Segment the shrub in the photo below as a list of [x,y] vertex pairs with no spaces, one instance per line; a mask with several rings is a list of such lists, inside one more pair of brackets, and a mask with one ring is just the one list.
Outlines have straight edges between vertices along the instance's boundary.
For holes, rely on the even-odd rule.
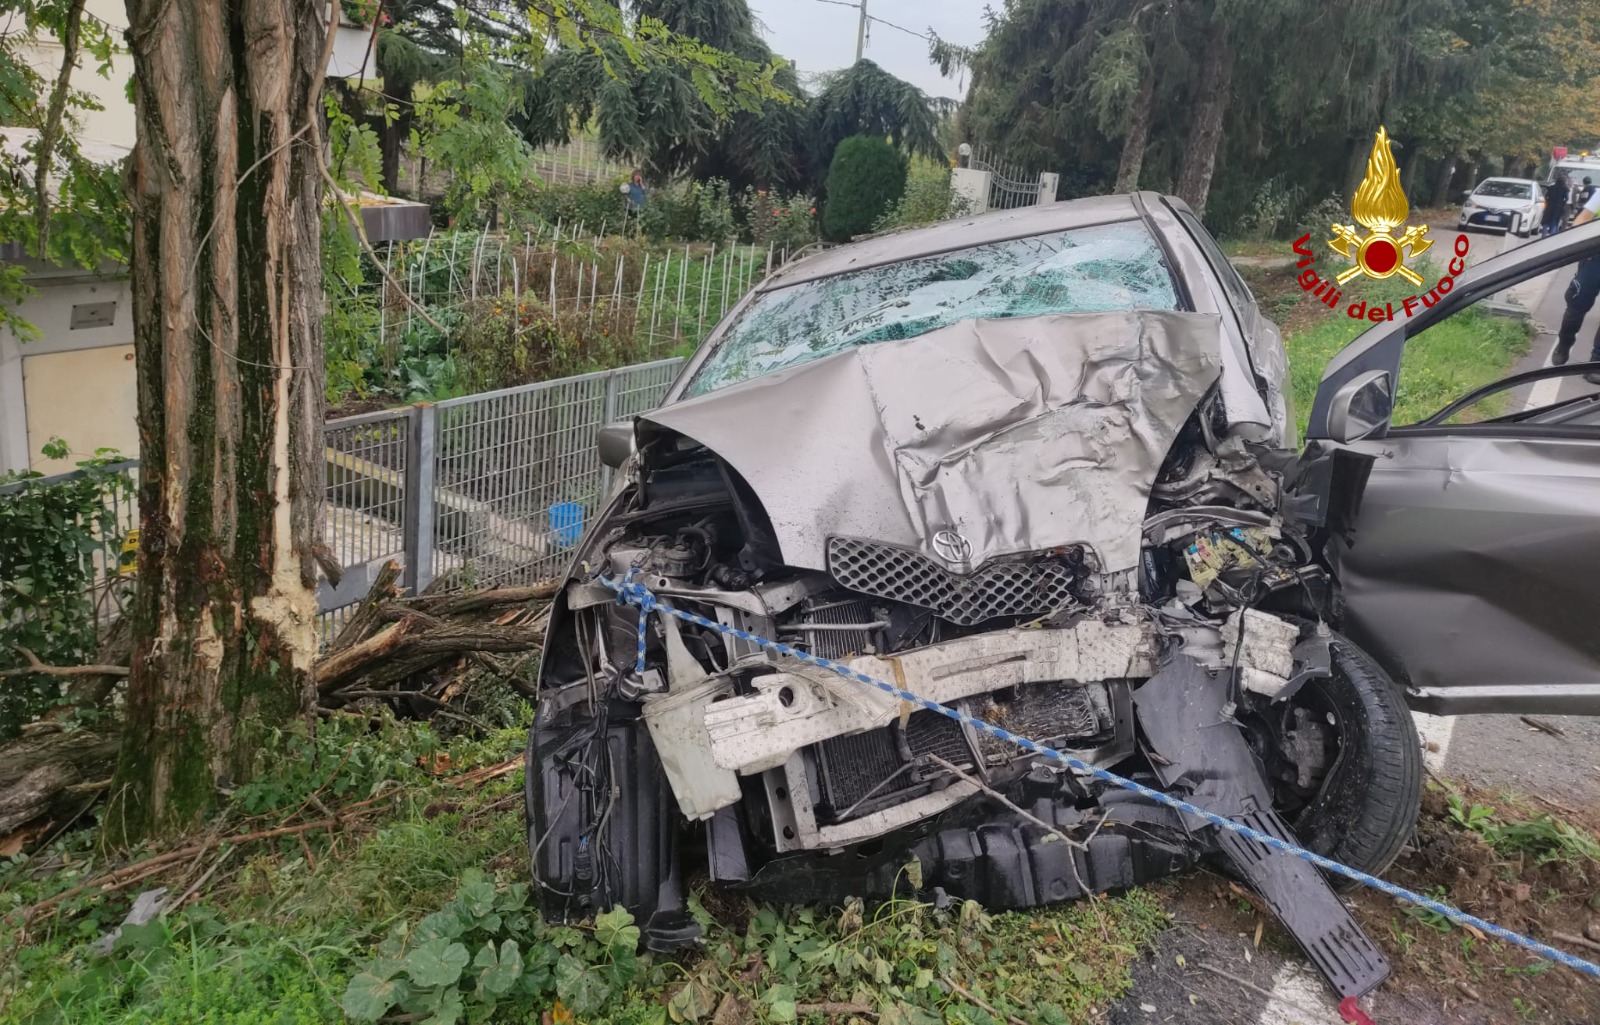
[[944,164],[923,162],[911,170],[904,193],[874,225],[874,231],[886,231],[898,228],[936,223],[950,218],[963,216],[971,210],[967,198],[955,196],[952,188],[950,168]]
[[652,241],[673,239],[724,244],[734,237],[735,219],[728,183],[720,179],[712,179],[703,183],[693,182],[684,186],[651,190],[639,217],[639,230]]
[[817,240],[815,202],[810,197],[799,194],[788,195],[747,188],[739,206],[747,224],[746,238],[759,247],[794,253]]
[[[97,648],[97,622],[110,616],[129,597],[133,583],[131,556],[120,552],[125,531],[115,509],[129,507],[135,490],[128,474],[110,468],[120,458],[111,450],[99,450],[93,458],[79,463],[82,476],[44,484],[39,473],[0,474],[0,485],[13,485],[0,500],[0,670],[26,665],[24,647],[46,664],[75,665],[92,661]],[[0,680],[0,741],[12,739],[24,726],[58,704],[63,694],[62,677],[31,674]],[[58,438],[43,447],[47,457],[63,458],[68,450]],[[96,557],[110,572],[100,586],[94,586]]]
[[834,241],[848,241],[851,237],[868,231],[904,193],[908,171],[907,159],[882,138],[854,136],[843,141],[835,152],[827,180],[827,197],[823,219],[824,234]]
[[542,185],[535,188],[522,213],[532,218],[553,225],[559,223],[569,228],[582,224],[589,233],[596,235],[621,229],[627,214],[627,201],[620,189],[627,179],[615,178],[600,182],[574,185]]

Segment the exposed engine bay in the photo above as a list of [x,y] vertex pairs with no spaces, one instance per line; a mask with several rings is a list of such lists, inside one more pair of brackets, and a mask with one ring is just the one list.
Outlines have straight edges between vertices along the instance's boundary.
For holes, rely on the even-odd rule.
[[[1095,546],[1077,542],[965,564],[960,535],[933,537],[934,552],[855,536],[827,536],[825,570],[790,565],[760,498],[736,468],[707,446],[660,423],[641,421],[633,476],[616,494],[553,618],[528,773],[535,869],[547,915],[577,919],[622,903],[642,919],[647,945],[671,950],[698,935],[684,908],[685,880],[703,866],[712,881],[783,901],[841,901],[849,896],[887,896],[901,865],[918,858],[927,887],[1001,908],[1027,907],[1156,879],[1228,850],[1228,841],[1165,808],[874,689],[719,631],[658,614],[647,621],[639,673],[639,613],[600,580],[635,578],[673,608],[828,659],[1050,746],[1287,838],[1298,815],[1306,843],[1328,844],[1350,815],[1328,785],[1341,752],[1337,716],[1305,686],[1330,674],[1334,593],[1313,531],[1281,516],[1284,465],[1269,448],[1226,433],[1221,399],[1213,388],[1191,412],[1149,485],[1137,565],[1109,570]],[[1343,992],[1365,992],[1387,975],[1387,965],[1310,867],[1237,850],[1237,868],[1302,925],[1301,941],[1336,951],[1316,961]]]

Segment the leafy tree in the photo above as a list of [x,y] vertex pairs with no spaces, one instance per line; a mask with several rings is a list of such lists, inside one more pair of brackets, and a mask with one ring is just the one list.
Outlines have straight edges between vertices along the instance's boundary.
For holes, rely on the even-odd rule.
[[1446,175],[1464,153],[1481,163],[1532,162],[1552,144],[1582,136],[1593,89],[1583,90],[1600,54],[1595,6],[1548,0],[1083,0],[1010,0],[991,14],[986,41],[970,52],[935,40],[931,56],[946,67],[967,63],[973,80],[960,121],[972,140],[989,144],[1013,162],[1060,171],[1067,195],[1146,186],[1175,191],[1215,224],[1232,225],[1276,196],[1302,211],[1331,193],[1349,194],[1360,179],[1375,127],[1385,123],[1395,141],[1407,188],[1424,188],[1430,165]]
[[[91,269],[123,259],[128,242],[129,226],[120,164],[95,161],[81,151],[73,127],[76,113],[96,108],[93,98],[71,84],[78,62],[88,57],[99,75],[109,71],[113,43],[107,25],[84,13],[85,0],[0,0],[0,16],[15,34],[0,37],[0,124],[26,129],[0,150],[0,238],[18,245],[31,256],[47,263]],[[33,293],[24,280],[26,268],[16,261],[0,265],[0,326],[28,339],[36,330],[16,314],[16,305]],[[61,41],[63,58],[60,68],[37,69],[16,47],[28,37],[55,37]]]
[[835,241],[847,241],[853,236],[868,231],[899,199],[905,191],[908,168],[907,158],[884,139],[872,136],[854,136],[840,142],[835,150],[827,181],[828,196],[823,213],[824,234]]
[[938,137],[939,117],[933,101],[918,88],[890,74],[871,61],[863,59],[848,68],[826,76],[807,113],[813,165],[820,179],[822,169],[830,167],[836,147],[845,139],[859,134],[885,138],[906,153],[943,160],[945,154]]
[[[135,647],[127,697],[125,738],[107,818],[113,843],[191,827],[213,807],[219,788],[249,777],[264,733],[311,710],[316,695],[309,668],[317,646],[317,568],[334,571],[322,544],[323,363],[321,238],[324,185],[335,184],[324,161],[324,76],[331,35],[321,0],[243,0],[219,12],[206,0],[128,0],[139,131],[132,163],[134,324],[141,451],[139,582],[133,616]],[[554,40],[573,50],[611,47],[635,67],[662,63],[686,66],[711,110],[754,107],[772,96],[772,72],[680,38],[647,22],[634,24],[599,0],[553,0],[527,7],[523,29],[494,45],[529,67],[539,67]]]

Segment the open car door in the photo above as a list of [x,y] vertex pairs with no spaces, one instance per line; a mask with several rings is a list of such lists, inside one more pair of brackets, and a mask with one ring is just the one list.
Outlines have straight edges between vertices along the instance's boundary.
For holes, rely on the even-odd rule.
[[[1331,527],[1326,556],[1341,582],[1346,604],[1345,630],[1406,687],[1413,708],[1443,714],[1478,712],[1600,714],[1600,386],[1583,380],[1600,365],[1581,362],[1513,376],[1461,397],[1422,422],[1394,424],[1394,397],[1403,385],[1402,357],[1408,346],[1428,345],[1428,329],[1501,290],[1549,273],[1542,320],[1560,319],[1563,290],[1579,260],[1600,256],[1600,222],[1507,252],[1463,273],[1436,305],[1411,319],[1377,325],[1341,351],[1325,370],[1308,425],[1301,497],[1310,514]],[[1574,357],[1584,359],[1599,309],[1579,337]],[[1532,343],[1548,348],[1548,334]]]

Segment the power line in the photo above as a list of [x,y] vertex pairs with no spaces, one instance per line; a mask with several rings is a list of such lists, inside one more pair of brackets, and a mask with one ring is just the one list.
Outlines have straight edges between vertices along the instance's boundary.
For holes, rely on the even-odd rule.
[[[931,43],[934,37],[926,33],[919,32],[872,14],[865,14],[865,22],[875,22]],[[845,7],[857,10],[863,10],[865,6],[865,0],[858,2],[851,2],[851,0],[816,0],[816,2]]]

